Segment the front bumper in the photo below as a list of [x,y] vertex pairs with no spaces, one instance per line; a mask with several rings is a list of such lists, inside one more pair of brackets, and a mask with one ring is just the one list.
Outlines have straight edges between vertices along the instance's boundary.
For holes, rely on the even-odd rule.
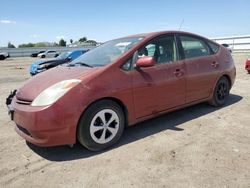
[[16,98],[14,98],[12,103],[13,115],[13,120],[16,124],[15,131],[22,137],[29,142],[39,146],[52,146],[73,144],[77,141],[75,136],[77,123],[73,119],[71,113],[71,118],[64,110],[66,109],[59,107],[61,106],[54,105],[43,107],[35,107],[28,105],[24,105],[16,103]]

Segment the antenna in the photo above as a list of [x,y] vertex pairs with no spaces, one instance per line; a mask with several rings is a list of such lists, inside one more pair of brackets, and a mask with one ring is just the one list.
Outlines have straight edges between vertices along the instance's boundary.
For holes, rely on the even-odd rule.
[[184,19],[182,19],[182,21],[180,25],[179,30],[180,31],[184,22]]

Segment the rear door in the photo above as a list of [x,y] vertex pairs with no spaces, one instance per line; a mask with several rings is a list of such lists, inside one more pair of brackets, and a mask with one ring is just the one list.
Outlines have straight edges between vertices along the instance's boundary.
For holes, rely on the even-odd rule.
[[204,99],[210,96],[210,95],[213,90],[214,85],[217,79],[219,71],[219,65],[214,54],[212,52],[205,40],[194,36],[184,35],[180,35],[179,38],[182,47],[182,51],[184,55],[185,59],[184,63],[186,68],[186,88],[187,86],[186,95],[186,104],[197,100]]
[[185,75],[184,64],[182,60],[179,60],[178,53],[174,35],[164,35],[153,40],[140,49],[135,54],[136,58],[139,58],[143,56],[149,56],[154,57],[157,63],[155,66],[146,68],[135,69],[131,71],[131,74],[133,82],[133,88],[135,111],[136,117],[139,118],[175,107],[181,105],[185,103]]

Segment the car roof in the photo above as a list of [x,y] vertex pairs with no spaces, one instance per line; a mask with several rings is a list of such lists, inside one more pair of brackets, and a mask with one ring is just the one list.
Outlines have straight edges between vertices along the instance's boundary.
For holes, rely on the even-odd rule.
[[156,32],[144,33],[132,35],[126,37],[122,37],[122,38],[137,37],[144,37],[142,38],[154,37],[165,34],[175,34],[190,35],[195,36],[201,38],[208,39],[204,37],[193,33],[182,31],[171,30],[169,31],[162,31]]

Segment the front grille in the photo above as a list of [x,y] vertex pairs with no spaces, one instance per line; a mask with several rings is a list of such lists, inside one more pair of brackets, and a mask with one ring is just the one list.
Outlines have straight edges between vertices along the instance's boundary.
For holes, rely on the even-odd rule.
[[29,105],[33,102],[29,100],[19,99],[17,98],[16,102],[19,104],[25,105]]
[[17,124],[17,128],[21,131],[27,135],[32,137],[31,133],[26,129],[18,125]]

